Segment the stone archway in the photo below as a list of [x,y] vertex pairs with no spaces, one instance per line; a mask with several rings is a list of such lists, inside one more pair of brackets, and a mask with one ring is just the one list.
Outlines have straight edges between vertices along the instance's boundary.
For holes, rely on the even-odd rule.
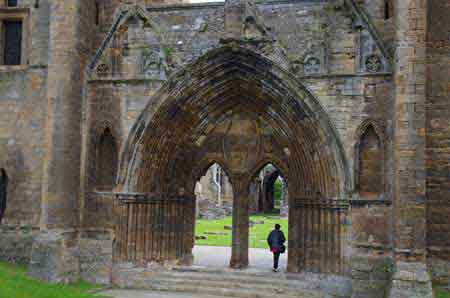
[[[298,271],[306,262],[300,260],[304,249],[298,241],[306,229],[294,220],[300,215],[295,211],[307,207],[313,211],[318,194],[330,201],[345,200],[349,186],[349,170],[338,135],[324,110],[308,90],[290,74],[262,56],[244,48],[226,46],[211,51],[172,76],[169,80],[151,100],[133,128],[121,159],[118,182],[121,190],[156,196],[163,206],[171,198],[177,198],[177,203],[166,208],[162,218],[173,218],[174,209],[182,208],[184,218],[182,239],[163,241],[164,234],[173,235],[172,230],[160,230],[158,247],[183,253],[165,255],[186,259],[193,247],[194,188],[199,166],[205,161],[220,161],[232,181],[234,194],[232,266],[239,268],[248,266],[248,192],[253,170],[265,164],[269,160],[281,165],[289,181],[289,191],[292,208],[292,240],[289,246],[290,271]],[[118,238],[118,245],[127,240]],[[139,218],[148,216],[137,212]],[[320,206],[327,205],[323,199]],[[161,226],[162,222],[153,224]]]

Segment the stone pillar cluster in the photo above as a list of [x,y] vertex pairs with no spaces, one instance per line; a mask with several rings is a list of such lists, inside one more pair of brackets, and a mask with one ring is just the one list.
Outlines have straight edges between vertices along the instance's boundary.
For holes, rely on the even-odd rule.
[[292,272],[307,271],[316,272],[343,273],[347,271],[344,255],[344,246],[346,234],[344,225],[347,215],[348,205],[344,202],[322,198],[313,197],[291,199],[291,205],[289,217],[289,241],[290,253],[288,261],[288,271]]
[[192,262],[193,235],[194,205],[194,200],[190,197],[161,197],[157,196],[131,197],[118,197],[114,199],[121,202],[115,203],[116,237],[114,253],[114,261],[117,263],[124,263],[131,262],[137,266],[146,266],[149,262],[174,263],[181,263],[189,266]]
[[[390,297],[431,297],[431,284],[429,275],[426,270],[426,188],[425,181],[426,177],[425,158],[426,125],[425,118],[426,92],[426,52],[427,0],[397,0],[395,4],[396,32],[395,76],[395,130],[394,134],[395,154],[395,183],[394,206],[395,254],[397,271],[394,276]],[[404,296],[406,290],[410,292],[408,296]]]

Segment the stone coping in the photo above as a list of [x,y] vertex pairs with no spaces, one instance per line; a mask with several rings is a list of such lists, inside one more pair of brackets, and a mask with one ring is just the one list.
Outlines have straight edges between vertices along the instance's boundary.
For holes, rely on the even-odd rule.
[[[215,2],[193,3],[184,3],[162,4],[158,4],[145,7],[147,11],[157,11],[170,10],[193,9],[200,9],[220,7],[225,5],[225,1],[219,1]],[[256,4],[267,5],[287,4],[310,3],[327,3],[327,0],[255,0]]]
[[[390,72],[370,73],[366,72],[364,73],[332,73],[320,74],[304,76],[300,76],[297,78],[301,80],[310,79],[322,79],[337,78],[370,77],[390,77],[394,74]],[[113,77],[106,77],[102,78],[88,79],[88,83],[131,83],[154,82],[166,82],[167,80],[153,78],[149,78],[142,76],[138,76],[131,78],[117,76]],[[178,70],[184,67],[178,67],[177,70]],[[22,69],[26,71],[26,67]],[[2,69],[0,65],[0,71]]]

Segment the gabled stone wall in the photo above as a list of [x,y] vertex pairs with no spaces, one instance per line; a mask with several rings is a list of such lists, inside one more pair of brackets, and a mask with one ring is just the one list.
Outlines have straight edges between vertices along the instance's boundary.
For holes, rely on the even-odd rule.
[[[228,3],[193,4],[145,1],[99,1],[99,23],[96,25],[96,8],[93,1],[77,0],[59,2],[22,0],[17,8],[1,8],[0,18],[18,13],[26,19],[24,63],[19,66],[0,66],[0,168],[8,174],[7,206],[0,233],[0,250],[10,252],[13,245],[21,248],[17,258],[27,261],[31,253],[29,242],[36,237],[14,227],[28,227],[35,232],[40,224],[43,229],[58,227],[66,229],[61,235],[43,234],[36,243],[36,256],[43,261],[39,250],[61,252],[42,266],[54,270],[52,262],[69,261],[68,273],[79,274],[77,252],[81,244],[87,252],[82,262],[89,262],[89,251],[96,241],[111,241],[88,236],[79,244],[78,229],[113,229],[112,209],[107,200],[96,200],[91,193],[98,189],[98,145],[102,134],[108,127],[117,142],[118,160],[122,155],[133,128],[148,105],[155,111],[159,110],[154,99],[166,82],[175,76],[183,77],[182,69],[225,43],[251,50],[292,75],[307,87],[328,116],[343,145],[343,152],[351,170],[348,198],[352,204],[350,233],[354,251],[365,256],[397,256],[398,260],[419,261],[418,272],[423,273],[423,263],[428,259],[435,278],[443,282],[448,282],[450,234],[448,139],[449,135],[448,72],[450,66],[447,16],[450,8],[444,1],[421,1],[405,0],[389,1],[393,8],[393,16],[386,21],[383,15],[384,1],[325,1],[261,1],[245,7],[245,19],[233,18]],[[361,132],[371,124],[380,139],[380,161],[382,189],[375,200],[365,202],[355,188],[358,169],[358,148]],[[66,280],[60,267],[58,274],[47,279]],[[411,270],[410,264],[396,263],[399,269]],[[401,272],[396,272],[399,284],[405,281]]]

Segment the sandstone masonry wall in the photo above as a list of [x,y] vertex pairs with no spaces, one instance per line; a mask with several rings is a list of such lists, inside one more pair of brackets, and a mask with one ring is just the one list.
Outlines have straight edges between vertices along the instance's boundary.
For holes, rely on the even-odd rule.
[[19,8],[4,9],[1,14],[6,18],[20,10],[24,17],[24,28],[28,28],[24,33],[23,39],[26,46],[22,54],[24,63],[16,66],[8,66],[0,65],[0,168],[4,168],[9,178],[6,213],[2,223],[14,225],[28,225],[36,227],[39,223],[42,181],[42,164],[45,126],[46,108],[48,45],[49,33],[49,5],[47,1],[42,1],[39,7],[34,7],[34,0],[19,1]]
[[426,167],[427,225],[427,238],[428,254],[435,279],[448,284],[450,277],[450,164],[450,145],[449,141],[450,129],[450,76],[450,42],[447,29],[450,28],[450,21],[447,17],[450,13],[450,5],[444,1],[429,1],[428,6],[427,51],[428,61],[426,77],[427,81],[426,128]]

